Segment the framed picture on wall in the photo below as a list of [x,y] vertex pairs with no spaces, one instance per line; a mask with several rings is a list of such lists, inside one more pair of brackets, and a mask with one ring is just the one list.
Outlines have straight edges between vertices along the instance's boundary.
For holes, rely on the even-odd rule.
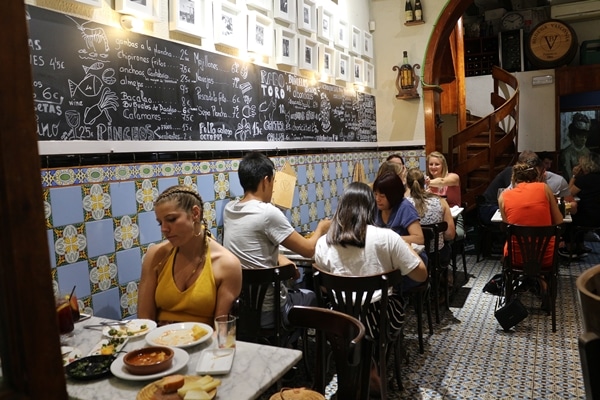
[[324,41],[329,44],[333,41],[334,37],[334,28],[333,23],[334,19],[332,11],[324,6],[320,6],[317,10],[317,34],[318,38]]
[[311,33],[317,32],[316,19],[316,3],[312,0],[298,0],[298,18],[297,26],[299,30]]
[[210,36],[210,28],[212,25],[212,14],[210,16],[211,4],[204,0],[170,0],[169,17],[169,24],[170,30],[185,33],[192,36],[201,37],[206,37]]
[[244,47],[243,34],[245,34],[244,29],[244,15],[239,7],[225,0],[213,2],[213,14],[214,40],[215,44],[219,44],[243,50],[247,50]]
[[362,32],[358,27],[354,26],[353,25],[350,34],[350,50],[349,48],[350,53],[354,55],[359,56],[362,54],[362,49],[363,45],[362,40]]
[[350,38],[348,22],[344,19],[337,18],[336,22],[335,33],[335,45],[340,47],[344,49],[349,49],[349,38]]
[[350,60],[350,56],[342,52],[337,52],[338,56],[336,66],[336,80],[346,81],[346,82],[350,81],[350,67],[351,69]]
[[296,23],[296,11],[295,13],[296,5],[296,0],[274,0],[273,7],[273,17],[277,20],[283,21],[289,23]]
[[115,11],[120,13],[133,15],[143,19],[159,19],[158,9],[156,4],[156,0],[115,0]]
[[319,71],[321,75],[321,80],[328,80],[325,78],[331,77],[335,77],[336,70],[335,66],[336,60],[336,51],[334,48],[320,44],[319,47]]
[[353,58],[352,67],[352,82],[360,84],[363,84],[365,80],[364,77],[364,60],[363,60],[359,58],[355,57]]
[[274,35],[272,19],[261,13],[256,11],[248,11],[248,31],[247,35],[248,39],[248,51],[268,56],[272,56],[273,33]]
[[275,51],[276,63],[292,66],[298,66],[297,56],[298,52],[297,43],[297,37],[295,32],[289,29],[278,26],[275,31],[275,38],[276,42],[275,47]]
[[565,178],[568,181],[572,175],[572,170],[574,166],[578,164],[579,157],[590,152],[600,152],[600,127],[599,123],[600,115],[600,107],[590,107],[592,108],[564,111],[560,111],[560,136],[556,142],[560,143],[559,164],[559,168]]
[[318,43],[304,36],[300,36],[299,41],[299,60],[298,65],[300,69],[311,71],[317,71],[318,67]]
[[370,59],[374,58],[373,57],[373,37],[371,33],[364,31],[362,36],[363,40],[363,49],[362,54]]
[[365,62],[365,69],[364,67],[365,75],[365,85],[373,89],[375,86],[374,65],[373,64],[369,62]]

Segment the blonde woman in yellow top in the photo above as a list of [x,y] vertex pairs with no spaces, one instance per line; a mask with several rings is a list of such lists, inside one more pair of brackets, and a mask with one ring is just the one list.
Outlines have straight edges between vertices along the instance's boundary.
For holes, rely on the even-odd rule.
[[199,194],[190,187],[179,185],[168,188],[159,195],[154,204],[156,217],[163,235],[167,240],[159,244],[149,247],[142,265],[142,271],[138,291],[138,317],[155,320],[160,325],[175,322],[201,322],[213,326],[215,316],[230,313],[233,304],[241,292],[242,279],[241,264],[237,257],[213,239],[203,222],[203,203]]

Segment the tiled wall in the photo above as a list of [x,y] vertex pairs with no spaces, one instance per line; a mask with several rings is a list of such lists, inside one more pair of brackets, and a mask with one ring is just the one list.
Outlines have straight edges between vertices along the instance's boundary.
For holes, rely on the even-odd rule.
[[[117,319],[133,317],[137,314],[137,284],[140,278],[142,259],[149,246],[162,240],[160,229],[155,219],[153,203],[158,194],[170,186],[181,183],[195,186],[205,202],[204,216],[213,234],[221,243],[223,230],[222,211],[227,202],[243,194],[237,175],[239,158],[168,163],[112,165],[42,170],[43,191],[47,233],[55,292],[70,292],[76,285],[76,293],[85,312],[104,317]],[[362,162],[368,180],[372,182],[380,163],[389,152],[368,152],[301,155],[271,158],[278,167],[288,161],[298,174],[292,209],[286,212],[291,222],[299,231],[313,230],[320,219],[333,214],[344,188],[352,179],[354,164]],[[425,168],[424,150],[398,151],[404,156],[409,167]]]

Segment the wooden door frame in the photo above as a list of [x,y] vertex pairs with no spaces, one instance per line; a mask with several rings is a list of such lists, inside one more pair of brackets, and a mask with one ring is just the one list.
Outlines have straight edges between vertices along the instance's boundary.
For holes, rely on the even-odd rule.
[[436,123],[436,116],[441,115],[440,98],[441,90],[439,86],[442,73],[442,63],[438,60],[442,60],[446,47],[450,45],[450,39],[458,21],[473,2],[473,0],[459,0],[457,1],[449,1],[441,13],[438,20],[435,25],[431,35],[425,56],[423,75],[423,82],[427,84],[423,86],[423,97],[425,140],[425,149],[427,154],[433,151],[442,151],[443,149],[441,125]]

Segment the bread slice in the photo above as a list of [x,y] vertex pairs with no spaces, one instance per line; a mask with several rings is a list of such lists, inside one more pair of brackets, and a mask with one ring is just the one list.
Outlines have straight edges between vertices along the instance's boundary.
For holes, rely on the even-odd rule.
[[185,384],[185,379],[183,375],[173,375],[165,377],[156,384],[161,391],[166,394],[169,393],[174,393]]

